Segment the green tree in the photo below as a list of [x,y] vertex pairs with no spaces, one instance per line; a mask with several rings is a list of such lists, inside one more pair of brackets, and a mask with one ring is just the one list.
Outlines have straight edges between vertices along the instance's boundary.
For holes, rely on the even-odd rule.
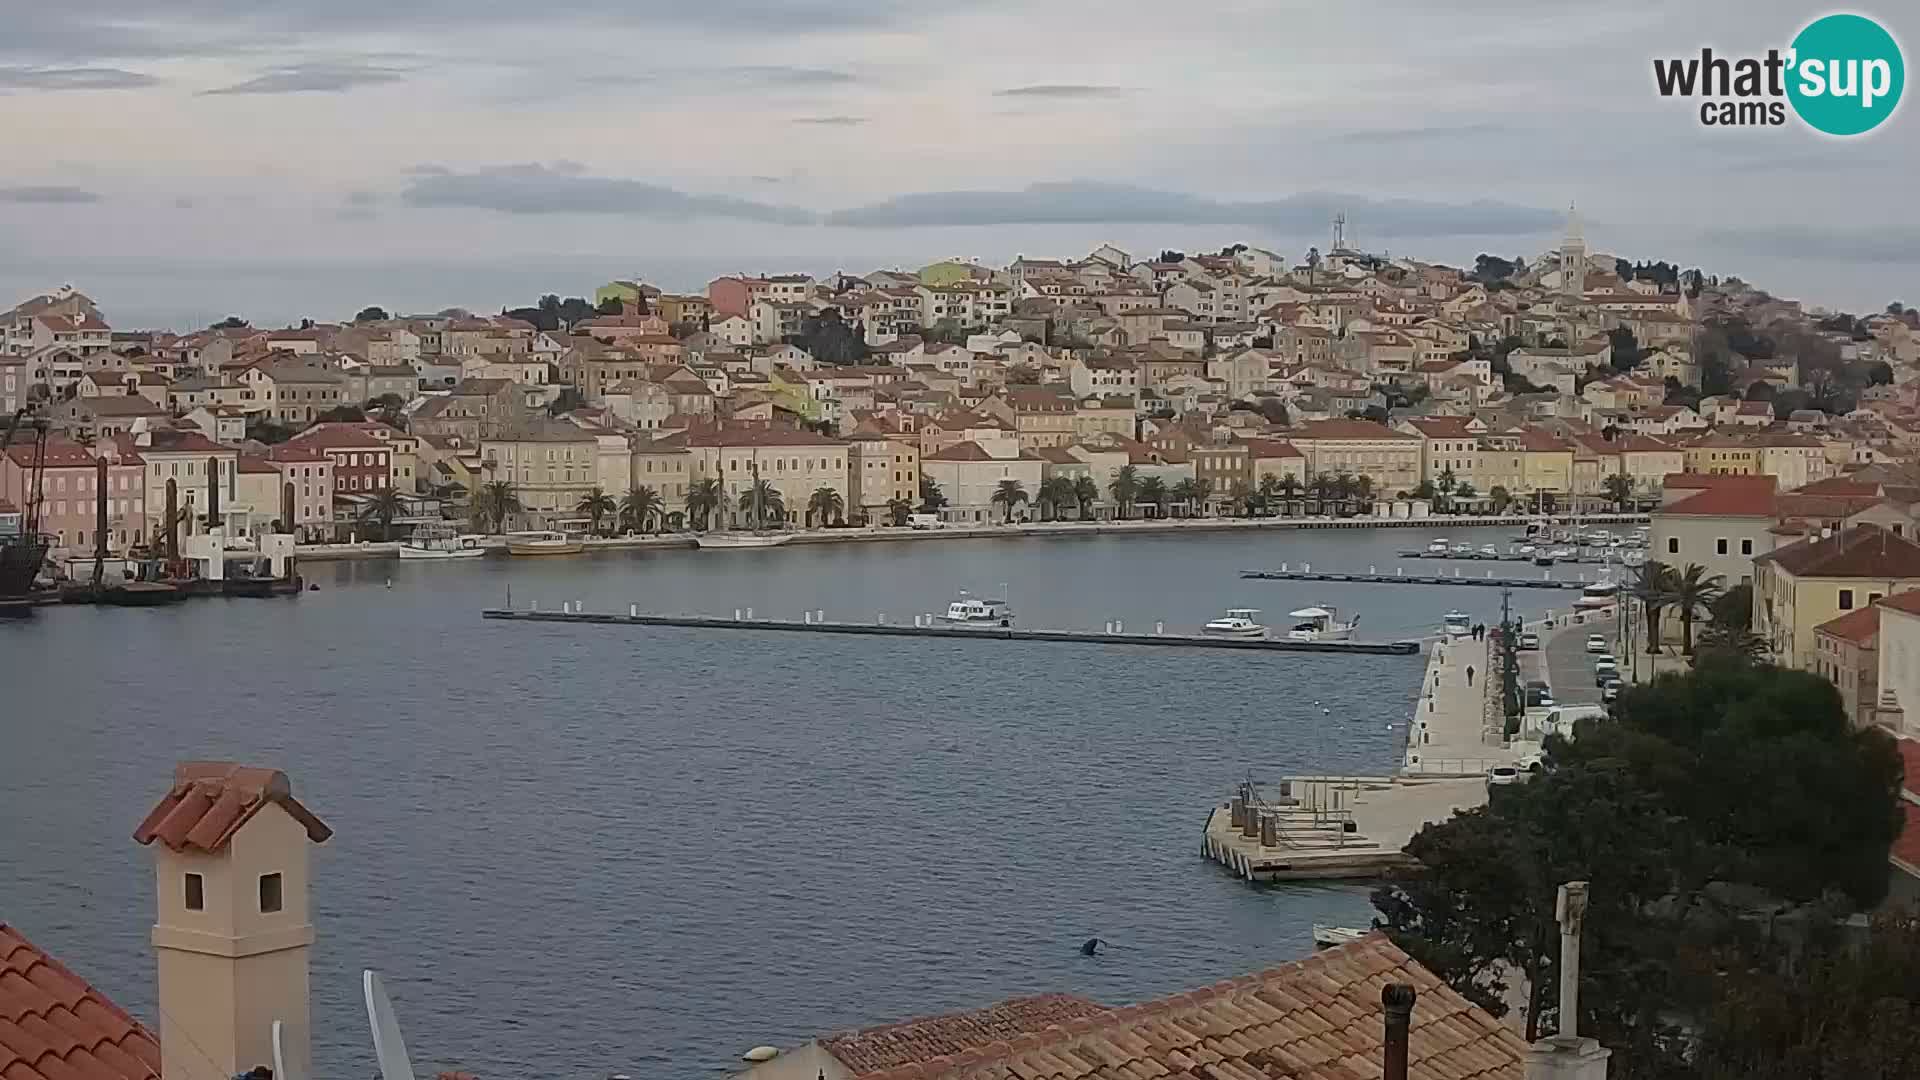
[[369,306],[359,311],[353,318],[353,322],[358,323],[385,321],[389,318],[388,313],[382,308],[378,306]]
[[684,498],[684,509],[693,528],[703,531],[720,526],[731,508],[731,498],[723,482],[714,477],[693,482],[689,487]]
[[1514,501],[1512,494],[1503,486],[1495,485],[1490,489],[1488,496],[1493,505],[1494,513],[1503,514],[1511,507]]
[[1723,591],[1724,579],[1723,575],[1709,575],[1706,569],[1698,564],[1690,564],[1681,572],[1672,581],[1671,604],[1679,610],[1683,634],[1683,655],[1693,656],[1693,628],[1696,617],[1710,607]]
[[947,505],[948,501],[937,482],[930,477],[923,475],[919,484],[920,512],[926,514],[936,514]]
[[887,502],[886,507],[890,520],[895,527],[905,526],[913,511],[913,504],[908,500],[896,497]]
[[1281,478],[1271,473],[1267,473],[1261,477],[1255,491],[1254,500],[1260,514],[1271,514],[1276,504],[1286,497],[1285,489]]
[[1438,492],[1439,498],[1436,509],[1444,513],[1451,509],[1453,495],[1461,484],[1450,466],[1443,468],[1437,479],[1434,489]]
[[1169,498],[1175,502],[1184,506],[1189,517],[1195,513],[1194,508],[1204,497],[1199,480],[1192,478],[1185,478],[1174,484],[1168,492]]
[[1350,498],[1370,506],[1376,496],[1376,483],[1371,476],[1363,474],[1353,478],[1350,488]]
[[839,490],[826,484],[812,491],[808,501],[807,514],[810,523],[817,523],[823,526],[830,525],[843,520],[845,509],[844,499]]
[[785,522],[786,510],[781,492],[770,480],[758,477],[738,499],[737,510],[748,517],[756,528],[777,527]]
[[1661,630],[1664,611],[1673,601],[1677,575],[1672,566],[1657,560],[1648,560],[1636,571],[1628,594],[1641,605],[1646,624],[1647,651],[1649,655],[1657,655],[1661,650]]
[[590,531],[596,535],[601,535],[601,524],[603,520],[611,520],[618,512],[620,504],[600,487],[595,487],[575,505],[576,512],[587,515],[590,521]]
[[1478,491],[1471,482],[1459,482],[1451,497],[1463,502],[1469,502],[1478,498]]
[[1633,497],[1633,480],[1626,475],[1616,474],[1605,477],[1602,484],[1603,492],[1619,511],[1627,510]]
[[1824,926],[1833,911],[1874,907],[1888,890],[1887,851],[1899,827],[1899,758],[1882,731],[1852,729],[1833,685],[1811,674],[1716,658],[1623,692],[1610,721],[1580,720],[1571,739],[1549,736],[1545,769],[1528,783],[1495,789],[1488,803],[1421,830],[1407,846],[1416,863],[1373,893],[1387,933],[1456,990],[1500,1016],[1524,982],[1524,1028],[1530,1038],[1557,1025],[1554,1000],[1558,955],[1554,889],[1568,880],[1592,881],[1583,932],[1579,1030],[1615,1050],[1610,1074],[1631,1077],[1689,1077],[1714,1029],[1701,1024],[1754,976],[1787,958],[1754,929],[1797,920]]
[[1065,506],[1076,503],[1073,480],[1061,475],[1056,475],[1043,480],[1035,496],[1034,502],[1040,508],[1043,519],[1057,519]]
[[1076,505],[1076,516],[1082,520],[1087,518],[1092,508],[1099,500],[1099,489],[1095,481],[1089,475],[1082,475],[1073,479],[1072,488],[1073,499]]
[[636,533],[644,533],[652,529],[664,528],[666,513],[666,503],[655,488],[645,485],[632,487],[620,501],[619,514],[623,524]]
[[1708,609],[1710,629],[1741,631],[1751,630],[1752,623],[1753,590],[1750,583],[1739,583],[1726,588],[1720,594],[1709,602]]
[[315,423],[333,422],[362,423],[366,421],[366,414],[360,407],[351,405],[339,405],[320,413],[315,416]]
[[1287,511],[1290,516],[1293,512],[1297,501],[1305,488],[1299,477],[1289,473],[1279,479],[1279,493],[1282,499],[1287,505]]
[[381,538],[383,542],[392,540],[392,524],[395,517],[405,516],[405,507],[401,495],[391,487],[376,492],[360,513],[359,519],[363,524],[378,520],[381,527]]
[[1029,495],[1020,481],[1013,479],[1005,479],[1000,481],[990,499],[991,504],[1002,508],[1004,512],[1004,523],[1010,523],[1013,512],[1019,505],[1028,502]]
[[1139,503],[1153,508],[1153,517],[1164,517],[1169,496],[1169,488],[1160,476],[1153,475],[1139,481],[1135,501]]
[[1132,510],[1139,497],[1141,483],[1136,467],[1132,465],[1125,465],[1120,468],[1109,485],[1109,494],[1118,509],[1120,517],[1124,520],[1131,517]]
[[512,516],[522,512],[524,508],[513,483],[505,480],[493,480],[483,484],[476,499],[476,505],[483,519],[492,522],[492,531],[496,533],[504,531],[506,521]]

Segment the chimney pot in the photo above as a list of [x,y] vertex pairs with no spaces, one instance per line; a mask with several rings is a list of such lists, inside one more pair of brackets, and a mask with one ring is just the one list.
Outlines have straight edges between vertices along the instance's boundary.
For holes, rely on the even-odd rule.
[[1383,1060],[1383,1080],[1407,1080],[1409,1060],[1409,1032],[1412,1012],[1417,996],[1414,988],[1407,984],[1388,984],[1381,992],[1385,1026]]

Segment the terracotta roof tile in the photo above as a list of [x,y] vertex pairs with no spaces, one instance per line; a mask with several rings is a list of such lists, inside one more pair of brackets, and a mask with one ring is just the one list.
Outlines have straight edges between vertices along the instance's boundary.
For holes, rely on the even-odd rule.
[[301,823],[316,844],[330,838],[332,830],[292,797],[289,779],[279,770],[243,766],[228,762],[187,762],[177,766],[174,784],[132,835],[142,846],[158,840],[174,851],[193,850],[208,853],[220,850],[242,826],[269,803],[276,804]]
[[1870,646],[1879,632],[1880,612],[1878,607],[1870,605],[1847,613],[1813,627],[1816,633],[1837,637],[1861,646]]
[[1754,483],[1719,484],[1682,498],[1656,511],[1656,515],[1755,517],[1773,517],[1775,510],[1774,476],[1741,477]]
[[141,1024],[6,923],[0,922],[0,1074],[8,1080],[158,1080],[161,1060],[158,1039]]
[[1379,989],[1390,981],[1409,982],[1420,990],[1410,1033],[1410,1076],[1418,1080],[1521,1080],[1526,1046],[1521,1036],[1460,997],[1378,933],[1296,962],[1141,1005],[1074,1016],[1010,1038],[987,1036],[971,1047],[930,1047],[925,1055],[894,1061],[878,1073],[850,1067],[857,1076],[890,1080],[1004,1080],[1009,1077],[1084,1080],[1097,1078],[1204,1077],[1220,1080],[1347,1080],[1380,1075],[1383,1034]]
[[1892,580],[1920,578],[1920,545],[1876,525],[1855,525],[1823,538],[1805,540],[1755,558],[1755,564],[1774,563],[1797,577],[1868,578]]

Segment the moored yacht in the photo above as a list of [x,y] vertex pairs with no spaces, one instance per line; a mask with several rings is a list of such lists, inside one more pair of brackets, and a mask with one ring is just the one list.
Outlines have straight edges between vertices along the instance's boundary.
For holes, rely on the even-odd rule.
[[940,617],[942,621],[954,624],[989,625],[1006,625],[1011,623],[1014,615],[1009,603],[1003,599],[983,599],[969,597],[963,592],[959,598],[949,604],[945,613]]
[[536,556],[577,554],[584,551],[584,539],[559,531],[546,530],[511,533],[506,537],[509,554],[516,556]]
[[432,524],[418,527],[399,547],[399,557],[404,560],[431,559],[453,559],[479,557],[487,553],[480,537],[459,534],[451,525]]
[[1350,639],[1358,621],[1357,616],[1349,622],[1342,623],[1338,619],[1338,609],[1331,606],[1314,606],[1290,612],[1289,617],[1299,621],[1288,632],[1288,639],[1300,641],[1344,641]]
[[1258,609],[1244,608],[1229,608],[1223,616],[1207,622],[1203,627],[1203,632],[1209,635],[1252,638],[1264,638],[1268,629],[1256,620]]
[[1584,587],[1580,597],[1573,602],[1573,607],[1589,609],[1612,606],[1617,602],[1618,585],[1610,581],[1602,580]]
[[1427,545],[1426,552],[1431,555],[1445,555],[1449,553],[1451,549],[1450,542],[1443,538],[1433,540]]
[[1443,618],[1443,633],[1450,638],[1467,636],[1472,630],[1472,617],[1466,613],[1456,609],[1446,612]]

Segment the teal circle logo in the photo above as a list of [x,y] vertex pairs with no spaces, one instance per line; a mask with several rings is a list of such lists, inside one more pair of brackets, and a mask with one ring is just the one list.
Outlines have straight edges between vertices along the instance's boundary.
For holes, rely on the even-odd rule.
[[1874,20],[1855,14],[1832,14],[1811,22],[1793,39],[1787,93],[1794,110],[1806,124],[1823,133],[1842,137],[1863,134],[1882,124],[1895,111],[1904,87],[1904,64],[1899,47],[1892,35]]

